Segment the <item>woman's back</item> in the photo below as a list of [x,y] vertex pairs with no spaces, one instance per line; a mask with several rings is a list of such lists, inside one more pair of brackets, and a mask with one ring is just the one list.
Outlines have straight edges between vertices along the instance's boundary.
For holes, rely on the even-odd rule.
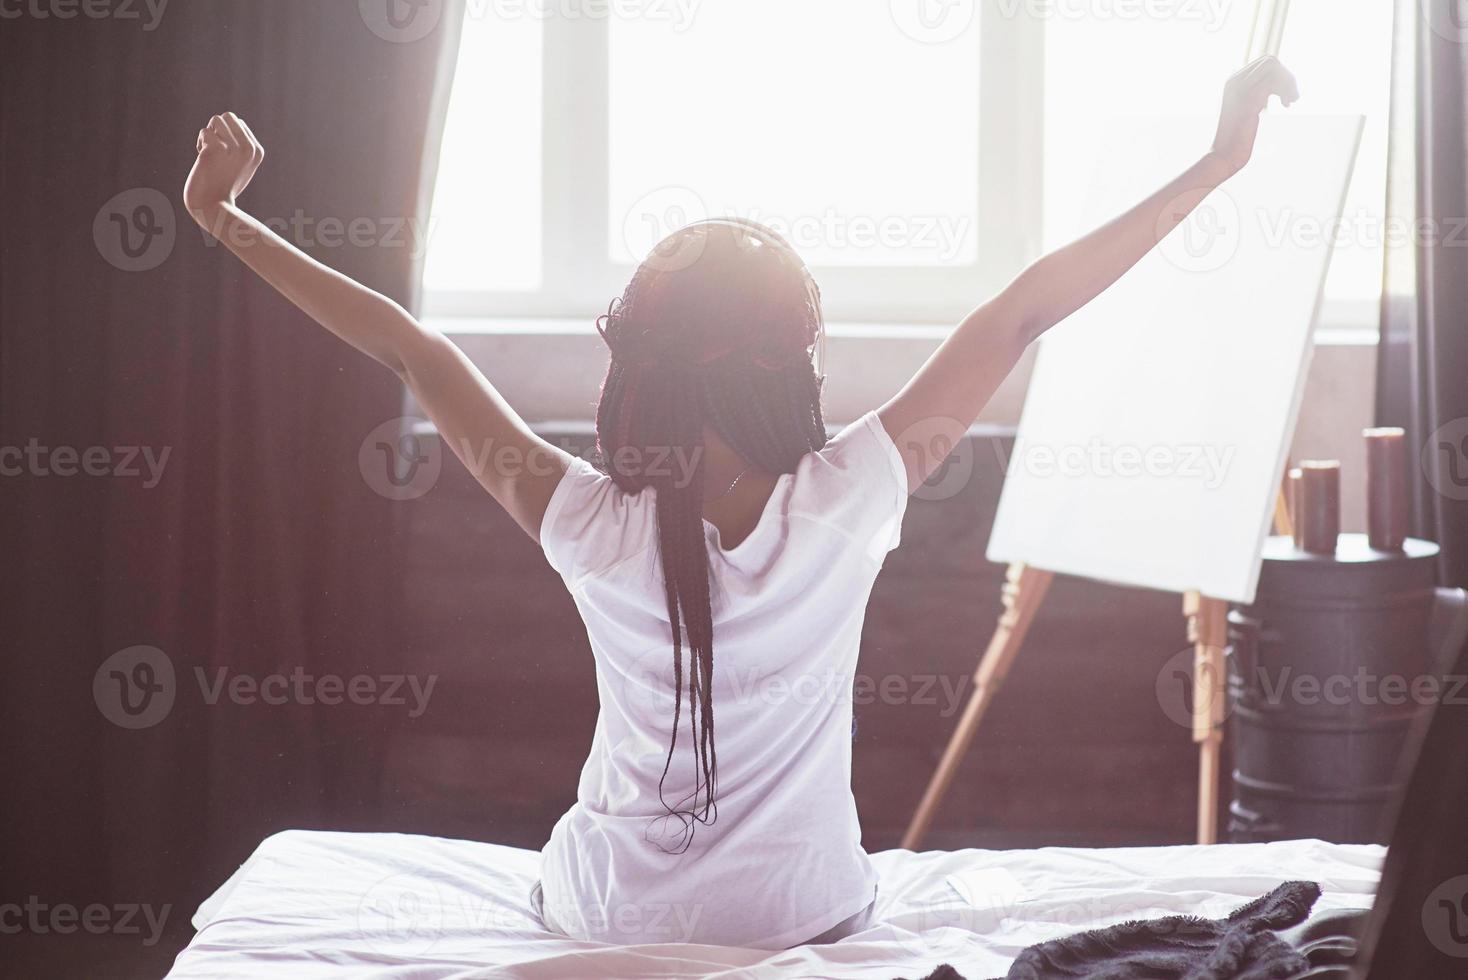
[[689,941],[780,948],[811,938],[869,905],[877,882],[863,852],[850,784],[851,696],[865,603],[884,556],[896,543],[908,494],[901,457],[876,415],[870,413],[778,479],[752,532],[726,551],[713,524],[704,523],[716,650],[711,680],[713,716],[718,718],[716,820],[698,823],[685,812],[699,787],[687,703],[680,704],[678,738],[670,761],[676,693],[688,679],[676,676],[660,560],[654,488],[628,495],[583,461],[575,463],[553,495],[540,534],[547,556],[565,580],[584,618],[596,663],[601,709],[575,806],[559,821],[545,850],[544,899],[548,919],[572,936],[619,942]]

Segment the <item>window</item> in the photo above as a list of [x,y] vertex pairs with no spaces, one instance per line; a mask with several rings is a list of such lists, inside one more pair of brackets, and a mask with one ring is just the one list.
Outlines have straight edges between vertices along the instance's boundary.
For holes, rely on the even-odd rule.
[[[427,310],[432,315],[590,318],[620,291],[638,259],[660,236],[696,218],[728,213],[763,221],[787,235],[815,270],[831,320],[950,322],[997,289],[1043,250],[1077,234],[1092,153],[1110,114],[1213,114],[1223,81],[1244,59],[1255,8],[1242,0],[824,0],[629,0],[581,5],[570,0],[469,1],[449,115],[425,274]],[[1302,77],[1302,111],[1368,113],[1368,128],[1328,286],[1327,319],[1372,324],[1382,251],[1367,232],[1382,213],[1391,11],[1388,4],[1353,5],[1347,17],[1329,0],[1294,0],[1282,53]]]
[[1302,79],[1301,111],[1364,114],[1366,119],[1356,165],[1346,201],[1326,283],[1326,306],[1321,320],[1325,326],[1368,326],[1374,330],[1378,319],[1387,226],[1385,210],[1391,77],[1390,52],[1393,27],[1393,3],[1349,4],[1346,17],[1338,0],[1293,0],[1280,56]]
[[1007,5],[939,0],[636,0],[583,4],[567,0],[469,0],[451,101],[425,275],[426,311],[435,316],[588,318],[604,310],[653,241],[688,220],[727,213],[761,220],[789,236],[816,272],[830,319],[945,321],[962,314],[1017,272],[1037,243],[1037,182],[1026,169],[1039,147],[1033,112],[1041,62],[1035,22],[1007,14]]
[[487,18],[467,18],[463,27],[461,55],[457,63],[432,210],[424,275],[425,291],[499,292],[536,290],[542,285],[541,154],[542,104],[539,84],[527,85],[525,79],[540,79],[542,64],[540,22],[527,18],[505,21]]
[[[1205,4],[1179,1],[1154,6],[1172,17],[1054,16],[1046,26],[1044,227],[1046,247],[1055,247],[1086,231],[1075,216],[1083,214],[1094,147],[1102,144],[1107,118],[1119,114],[1193,115],[1216,108],[1223,79],[1239,66],[1249,43],[1255,8],[1244,3]],[[1326,284],[1322,326],[1375,329],[1382,274],[1393,4],[1340,4],[1339,0],[1292,0],[1279,55],[1300,80],[1302,98],[1290,112],[1365,114],[1366,123]],[[1095,4],[1095,9],[1125,10],[1123,4]]]
[[1169,18],[1113,17],[1055,17],[1047,24],[1044,117],[1044,247],[1055,248],[1090,230],[1082,224],[1095,154],[1105,147],[1108,121],[1122,115],[1185,116],[1216,113],[1225,79],[1239,68],[1248,47],[1253,5],[1235,3],[1219,8],[1218,19],[1178,16]]
[[[783,232],[812,265],[870,267],[924,265],[962,268],[977,259],[979,77],[975,44],[920,45],[897,29],[885,4],[848,4],[836,26],[829,6],[781,0],[705,3],[694,23],[682,29],[666,19],[619,20],[611,22],[609,257],[631,263],[677,225],[646,205],[666,196],[676,219],[685,211],[750,217]],[[820,43],[838,30],[840,44]]]

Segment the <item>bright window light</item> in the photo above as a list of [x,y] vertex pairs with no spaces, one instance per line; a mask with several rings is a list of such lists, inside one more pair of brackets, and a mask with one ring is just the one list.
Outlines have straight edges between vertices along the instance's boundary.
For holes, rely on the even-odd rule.
[[[1226,78],[1241,66],[1248,44],[1253,4],[1232,3],[1218,7],[1218,20],[1202,17],[1104,17],[1093,14],[1051,18],[1046,24],[1044,131],[1044,238],[1047,248],[1057,247],[1088,231],[1086,204],[1097,153],[1109,146],[1108,125],[1121,116],[1179,116],[1216,114]],[[1207,11],[1215,5],[1177,4],[1154,9]]]
[[[939,35],[926,20],[898,15],[961,9],[924,0],[797,2],[785,0],[700,0],[696,4],[602,4],[597,16],[568,17],[565,6],[469,4],[434,201],[425,282],[431,303],[448,315],[583,316],[593,312],[662,235],[700,216],[733,215],[762,221],[785,233],[822,276],[828,299],[849,319],[944,320],[977,302],[1023,262],[1084,232],[1088,185],[1111,119],[1126,115],[1213,116],[1226,79],[1244,60],[1254,13],[1253,3],[999,4]],[[1293,0],[1281,56],[1300,76],[1299,113],[1364,113],[1368,123],[1327,285],[1326,322],[1370,325],[1380,288],[1385,185],[1391,5]],[[574,97],[546,106],[541,78],[576,78]],[[544,158],[542,135],[554,154],[574,145],[574,160]],[[993,59],[981,66],[980,22]],[[580,209],[572,219],[556,208],[573,198]],[[981,68],[989,88],[981,111]]]
[[430,290],[494,291],[533,290],[541,285],[541,176],[542,172],[541,17],[493,17],[488,14],[466,17],[449,108],[433,205],[423,284]]
[[1385,232],[1385,206],[1393,17],[1393,3],[1341,4],[1338,0],[1293,0],[1280,58],[1296,72],[1301,86],[1300,112],[1362,114],[1366,117],[1357,163],[1348,194],[1326,284],[1328,300],[1366,306],[1362,313],[1375,321],[1382,284]]
[[[1220,5],[1180,4],[1158,6],[1170,16],[1128,17],[1091,15],[1053,18],[1046,24],[1046,54],[1044,226],[1046,247],[1055,247],[1091,229],[1084,225],[1086,197],[1096,149],[1105,146],[1107,119],[1128,115],[1215,115],[1225,78],[1244,64],[1254,5],[1237,3]],[[1293,0],[1279,57],[1297,74],[1303,96],[1291,112],[1364,114],[1366,128],[1326,286],[1327,320],[1332,307],[1363,324],[1374,323],[1381,282],[1392,5],[1384,3],[1342,5],[1338,0]]]
[[975,261],[978,233],[979,60],[977,26],[945,44],[922,44],[899,29],[887,2],[793,3],[788,0],[703,0],[688,23],[672,18],[612,18],[610,26],[610,254],[617,261],[640,259],[660,236],[692,218],[730,214],[759,220],[786,234],[809,263],[829,266],[958,265]]

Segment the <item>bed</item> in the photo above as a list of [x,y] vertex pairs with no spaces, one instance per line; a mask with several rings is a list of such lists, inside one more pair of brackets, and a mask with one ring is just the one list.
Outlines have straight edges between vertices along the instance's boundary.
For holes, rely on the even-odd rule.
[[927,976],[939,963],[950,963],[969,979],[1003,976],[1016,952],[1033,943],[1095,926],[1180,913],[1218,917],[1289,879],[1317,880],[1324,891],[1316,910],[1368,907],[1379,876],[1383,847],[1296,841],[1261,844],[1104,849],[1050,848],[1020,851],[887,851],[872,856],[881,878],[876,925],[837,944],[775,952],[689,945],[612,946],[572,941],[545,931],[529,902],[538,874],[539,852],[483,843],[407,835],[288,831],[267,838],[243,866],[201,906],[193,921],[197,933],[167,976],[176,980],[279,976],[302,980],[343,977],[403,980],[481,977],[561,978],[802,977],[879,978]]

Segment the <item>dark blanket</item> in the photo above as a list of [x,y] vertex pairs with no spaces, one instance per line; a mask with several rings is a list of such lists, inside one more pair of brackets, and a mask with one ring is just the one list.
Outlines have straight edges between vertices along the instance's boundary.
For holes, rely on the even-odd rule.
[[[1220,920],[1183,916],[1129,922],[1041,943],[1021,951],[1004,980],[1284,980],[1309,975],[1323,963],[1349,959],[1355,940],[1327,938],[1300,929],[1320,893],[1319,885],[1309,882],[1288,882]],[[963,980],[950,966],[944,965],[929,976],[928,980]],[[1332,952],[1319,958],[1310,954],[1311,948]],[[1280,930],[1292,930],[1283,937],[1277,934]]]
[[1204,980],[1275,980],[1299,975],[1310,968],[1306,957],[1274,933],[1304,922],[1320,893],[1319,885],[1309,882],[1288,882],[1218,921],[1187,916],[1129,922],[1038,944],[1024,950],[1010,967],[1006,980]]

